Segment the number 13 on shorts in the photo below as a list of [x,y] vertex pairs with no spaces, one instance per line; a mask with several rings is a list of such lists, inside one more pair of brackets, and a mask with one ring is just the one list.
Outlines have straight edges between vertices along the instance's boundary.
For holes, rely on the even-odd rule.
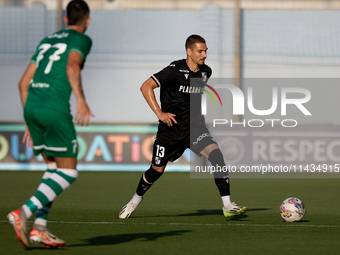
[[160,158],[164,157],[165,149],[163,146],[157,145],[156,156],[158,157],[162,157]]

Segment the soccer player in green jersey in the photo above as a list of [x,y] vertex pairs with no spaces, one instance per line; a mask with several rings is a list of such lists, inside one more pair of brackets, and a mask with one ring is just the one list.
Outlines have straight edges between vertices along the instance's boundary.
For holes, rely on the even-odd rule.
[[19,88],[22,104],[24,108],[24,116],[27,127],[25,132],[23,142],[27,138],[33,145],[34,155],[41,154],[47,164],[47,169],[35,194],[19,209],[13,211],[8,214],[8,220],[13,225],[17,238],[25,248],[29,246],[28,239],[28,219],[36,212],[36,217],[29,238],[31,242],[41,243],[48,248],[65,246],[65,242],[54,235],[47,228],[47,215],[55,198],[75,181],[78,175],[76,168],[77,162],[78,144],[75,130],[70,111],[69,99],[72,90],[77,99],[75,120],[81,125],[88,125],[90,116],[94,117],[88,106],[84,96],[81,79],[81,73],[86,57],[89,53],[92,45],[91,39],[85,33],[90,21],[88,4],[81,0],[72,0],[67,7],[67,14],[64,18],[67,28],[45,37],[40,43],[19,83]]

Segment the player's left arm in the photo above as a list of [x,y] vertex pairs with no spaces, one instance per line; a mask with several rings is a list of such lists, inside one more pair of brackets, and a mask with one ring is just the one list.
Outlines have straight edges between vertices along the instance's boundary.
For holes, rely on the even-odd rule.
[[[18,85],[19,89],[22,106],[24,107],[27,99],[30,83],[34,76],[36,71],[36,64],[31,62],[30,62],[25,71]],[[34,146],[33,145],[33,143],[31,139],[29,131],[27,125],[26,127],[22,142],[25,143],[27,139],[27,145],[30,147]]]

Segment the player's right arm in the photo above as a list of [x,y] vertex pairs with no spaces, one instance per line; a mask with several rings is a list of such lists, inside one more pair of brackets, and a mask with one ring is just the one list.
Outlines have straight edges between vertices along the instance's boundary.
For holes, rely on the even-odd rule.
[[[36,71],[36,64],[31,62],[30,62],[25,71],[18,85],[19,89],[22,106],[24,107],[27,99],[29,87],[30,83],[34,76]],[[29,147],[32,147],[33,145],[27,125],[26,128],[23,138],[22,142],[25,143],[27,139],[27,143]]]
[[79,125],[88,125],[90,116],[94,117],[93,113],[90,110],[86,102],[82,86],[81,77],[81,66],[83,62],[83,58],[79,52],[71,50],[69,54],[66,69],[67,76],[72,89],[77,99],[76,112],[75,119]]
[[25,71],[18,85],[21,99],[22,106],[24,107],[28,94],[29,87],[30,83],[34,76],[36,71],[36,64],[31,62],[30,62]]
[[171,126],[174,124],[171,122],[177,123],[177,122],[174,117],[177,115],[170,113],[164,113],[161,109],[155,98],[154,89],[158,87],[155,81],[151,78],[150,78],[144,82],[140,89],[142,93],[148,104],[154,113],[157,115],[158,119],[165,123],[169,126]]

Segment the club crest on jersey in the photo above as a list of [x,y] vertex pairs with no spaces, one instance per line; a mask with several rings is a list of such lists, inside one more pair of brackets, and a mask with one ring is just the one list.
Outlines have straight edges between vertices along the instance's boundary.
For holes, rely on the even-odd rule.
[[207,73],[206,72],[202,72],[203,83],[204,82],[208,81],[207,80]]

